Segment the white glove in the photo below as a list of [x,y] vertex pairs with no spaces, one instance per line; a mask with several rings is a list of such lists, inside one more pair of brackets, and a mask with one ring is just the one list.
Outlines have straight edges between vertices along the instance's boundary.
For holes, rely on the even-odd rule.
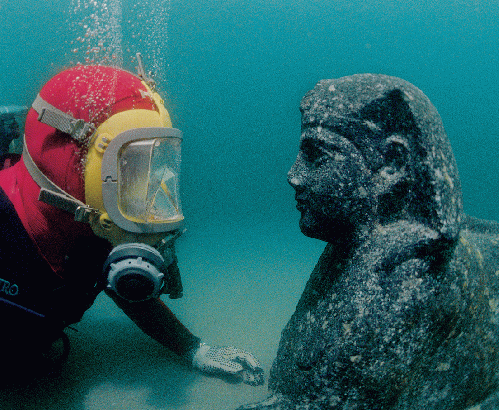
[[210,374],[237,380],[252,385],[260,385],[264,383],[264,372],[258,360],[250,353],[240,349],[231,346],[221,347],[215,346],[211,347],[207,344],[201,343],[200,347],[195,351],[192,362],[193,366],[197,369]]

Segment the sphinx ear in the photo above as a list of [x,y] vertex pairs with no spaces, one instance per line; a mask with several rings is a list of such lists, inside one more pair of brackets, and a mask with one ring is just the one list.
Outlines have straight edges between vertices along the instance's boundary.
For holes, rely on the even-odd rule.
[[393,135],[386,139],[383,148],[383,158],[384,156],[383,166],[375,173],[374,178],[378,197],[393,194],[397,191],[396,187],[400,187],[408,178],[408,168],[410,156],[408,142],[403,136],[397,135]]

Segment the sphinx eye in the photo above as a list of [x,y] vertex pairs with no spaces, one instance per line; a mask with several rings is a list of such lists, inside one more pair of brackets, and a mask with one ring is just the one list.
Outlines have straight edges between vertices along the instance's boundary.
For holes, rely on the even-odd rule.
[[326,148],[321,144],[318,144],[312,141],[304,140],[301,145],[301,151],[304,159],[308,164],[312,166],[317,167],[321,165],[328,160],[334,157],[334,150],[330,150]]
[[311,141],[307,140],[303,140],[300,147],[303,159],[308,163],[313,163],[318,155],[317,150],[315,146]]

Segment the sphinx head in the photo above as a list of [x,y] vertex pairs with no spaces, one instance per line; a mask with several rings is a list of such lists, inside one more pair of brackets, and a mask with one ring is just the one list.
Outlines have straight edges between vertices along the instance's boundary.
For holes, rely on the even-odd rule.
[[439,114],[426,96],[417,88],[404,80],[382,75],[361,74],[332,80],[323,80],[303,98],[301,105],[302,119],[302,131],[298,156],[288,175],[288,180],[296,192],[297,207],[301,213],[300,228],[305,235],[331,242],[363,234],[376,224],[386,224],[404,219],[424,224],[450,240],[458,235],[462,204],[460,183],[454,157]]

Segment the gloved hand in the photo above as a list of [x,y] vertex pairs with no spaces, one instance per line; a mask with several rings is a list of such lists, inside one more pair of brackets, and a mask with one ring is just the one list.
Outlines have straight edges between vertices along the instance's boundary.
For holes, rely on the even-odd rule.
[[250,353],[240,349],[231,346],[221,347],[215,346],[211,347],[207,344],[201,343],[200,347],[194,352],[192,363],[194,367],[206,373],[227,378],[238,381],[243,381],[244,383],[257,386],[264,383],[264,372],[258,360]]

